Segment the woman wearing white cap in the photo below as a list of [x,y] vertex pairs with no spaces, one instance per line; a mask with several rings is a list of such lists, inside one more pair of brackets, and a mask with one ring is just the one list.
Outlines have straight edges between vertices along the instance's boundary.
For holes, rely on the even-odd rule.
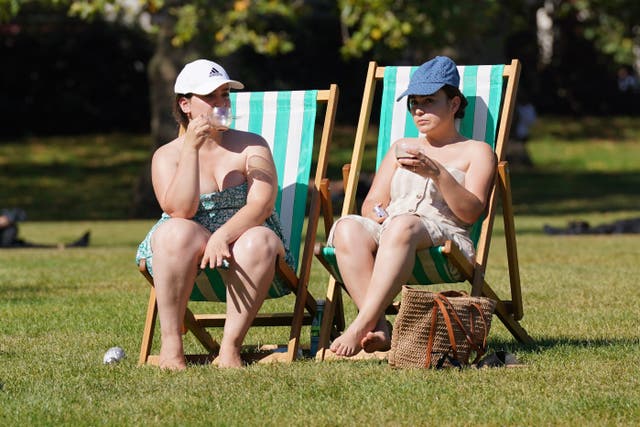
[[327,242],[336,248],[337,263],[346,287],[359,310],[358,315],[346,331],[331,344],[330,349],[339,356],[353,356],[362,350],[368,352],[388,350],[390,346],[390,325],[386,322],[384,311],[410,277],[413,268],[416,250],[442,244],[447,240],[452,239],[471,261],[474,257],[474,247],[469,237],[469,229],[484,210],[495,167],[495,155],[488,144],[466,138],[456,130],[454,119],[463,116],[467,101],[458,89],[459,75],[455,64],[450,58],[439,56],[421,65],[412,76],[408,88],[397,100],[407,96],[407,106],[422,137],[405,138],[395,142],[380,165],[369,192],[362,205],[362,216],[351,215],[338,219],[331,231]]
[[227,286],[227,316],[220,351],[215,363],[222,367],[242,367],[240,349],[247,331],[266,296],[274,276],[276,256],[284,256],[291,263],[290,254],[283,244],[281,229],[274,207],[277,191],[276,171],[270,150],[265,140],[260,135],[231,129],[210,120],[214,107],[230,107],[229,89],[242,89],[244,84],[230,79],[223,67],[212,61],[200,59],[186,65],[176,78],[174,114],[186,132],[155,151],[152,162],[152,180],[155,193],[163,212],[162,217],[139,246],[136,260],[146,259],[147,268],[154,278],[161,329],[160,367],[170,369],[182,369],[186,367],[183,350],[182,333],[183,321],[187,303],[199,270],[208,267],[217,267]]

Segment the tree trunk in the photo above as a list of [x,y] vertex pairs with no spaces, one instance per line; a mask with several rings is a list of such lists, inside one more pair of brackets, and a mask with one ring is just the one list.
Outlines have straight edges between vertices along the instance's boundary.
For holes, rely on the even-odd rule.
[[152,138],[152,143],[150,155],[136,184],[135,189],[134,202],[132,206],[132,216],[136,218],[149,218],[158,217],[161,211],[153,191],[151,176],[151,158],[156,149],[175,138],[177,134],[178,125],[172,115],[172,108],[174,97],[173,87],[179,68],[182,64],[184,51],[171,47],[171,40],[175,20],[168,14],[159,17],[159,30],[157,35],[155,52],[148,65],[148,77],[150,89],[151,134]]

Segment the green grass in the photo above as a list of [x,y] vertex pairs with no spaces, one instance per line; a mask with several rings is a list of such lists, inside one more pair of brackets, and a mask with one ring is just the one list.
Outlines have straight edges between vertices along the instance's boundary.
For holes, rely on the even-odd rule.
[[49,219],[66,220],[78,220],[121,219],[129,217],[136,183],[151,152],[151,140],[149,136],[115,134],[72,137],[27,138],[23,140],[0,142],[0,179],[9,185],[0,185],[0,198],[3,206],[20,206],[26,209],[30,219],[39,220]]
[[532,130],[532,140],[526,145],[535,166],[531,169],[514,169],[512,177],[514,204],[517,213],[577,217],[589,212],[614,213],[640,209],[638,194],[640,183],[640,129],[637,118],[626,117],[614,118],[596,118],[589,117],[580,119],[546,118],[538,122]]
[[[516,171],[513,178],[519,260],[525,307],[523,325],[536,341],[536,346],[519,346],[496,318],[491,329],[489,347],[513,351],[526,366],[520,369],[447,371],[397,370],[377,361],[320,363],[306,359],[289,365],[254,365],[242,370],[223,371],[209,366],[195,366],[182,373],[162,372],[152,367],[136,366],[149,289],[134,265],[135,248],[154,220],[93,219],[104,193],[118,200],[126,200],[115,185],[109,194],[93,188],[86,202],[75,201],[80,188],[66,188],[78,178],[67,172],[67,161],[86,172],[89,168],[78,153],[57,159],[71,211],[81,204],[92,213],[77,220],[60,221],[57,198],[53,196],[33,215],[43,220],[23,222],[20,233],[27,239],[50,242],[70,241],[89,228],[93,235],[89,248],[62,250],[0,250],[0,425],[428,425],[608,425],[637,425],[640,414],[640,308],[637,283],[640,242],[637,235],[601,236],[546,236],[541,231],[545,223],[561,226],[573,219],[585,219],[594,224],[640,215],[636,188],[640,167],[627,159],[638,154],[638,124],[629,121],[620,126],[637,127],[609,139],[591,134],[602,127],[585,121],[586,136],[562,126],[563,120],[549,120],[537,127],[528,148],[536,162],[535,170]],[[134,137],[120,136],[123,145],[93,161],[98,181],[131,180],[144,156],[148,149],[143,142],[135,149]],[[3,176],[2,192],[22,201],[28,180],[37,187],[39,168],[50,169],[48,161],[38,159],[31,148],[9,143],[0,146],[0,160],[4,165],[21,163],[7,153],[15,152],[22,160],[23,175],[15,182]],[[507,290],[505,249],[502,243],[502,224],[498,218],[486,277],[501,293]],[[88,141],[32,140],[47,159],[52,153],[74,151],[96,139]],[[246,339],[248,344],[285,342],[287,330],[255,328]],[[118,365],[102,365],[103,352],[115,345],[123,347],[129,356]],[[591,168],[579,157],[600,152],[613,143],[624,149],[610,151],[602,166]],[[328,276],[315,264],[310,285],[313,295],[322,295]],[[618,179],[608,193],[591,193],[602,175]],[[284,308],[292,302],[289,297],[266,303],[269,310]],[[193,338],[186,336],[186,349],[199,350]],[[303,345],[308,345],[309,329],[303,328]],[[347,317],[352,318],[356,309],[348,304]]]

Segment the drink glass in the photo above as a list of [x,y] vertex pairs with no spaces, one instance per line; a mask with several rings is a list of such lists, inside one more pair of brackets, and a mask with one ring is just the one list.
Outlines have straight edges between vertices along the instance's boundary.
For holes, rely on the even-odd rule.
[[210,119],[211,125],[215,127],[219,131],[223,131],[228,129],[231,123],[232,117],[230,108],[226,107],[214,107],[210,115]]
[[416,144],[409,141],[401,141],[395,144],[395,154],[397,159],[401,159],[405,158],[406,159],[415,158],[415,155],[408,153],[406,149],[418,150],[419,146]]

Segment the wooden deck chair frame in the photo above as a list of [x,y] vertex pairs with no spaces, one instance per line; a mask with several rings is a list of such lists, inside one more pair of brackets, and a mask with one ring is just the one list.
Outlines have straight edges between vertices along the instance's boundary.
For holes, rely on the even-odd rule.
[[[523,318],[523,309],[517,252],[508,163],[504,160],[514,111],[521,66],[518,60],[514,59],[502,69],[503,82],[500,112],[496,130],[494,150],[497,158],[497,167],[494,184],[490,192],[485,216],[480,225],[475,266],[469,263],[458,248],[450,240],[436,250],[464,276],[463,281],[468,281],[471,285],[471,294],[475,296],[481,295],[489,297],[497,301],[495,313],[514,337],[521,343],[533,343],[532,339],[518,321]],[[385,69],[372,60],[369,64],[351,162],[343,167],[343,176],[345,184],[345,196],[341,215],[354,214],[356,207],[356,195],[377,82],[384,79]],[[493,225],[499,194],[501,198],[507,252],[511,300],[501,299],[484,278],[486,269]],[[316,244],[315,254],[331,275],[328,282],[325,310],[325,318],[321,330],[318,359],[324,359],[325,353],[328,349],[333,308],[333,302],[340,302],[342,285],[339,281],[339,274],[332,273],[334,267],[323,254],[326,248],[323,244]],[[386,310],[389,315],[397,311],[398,303]]]
[[[308,223],[304,243],[300,241],[305,214],[297,210],[289,219],[296,222],[299,229],[298,237],[291,236],[292,240],[300,243],[290,245],[292,254],[298,260],[298,251],[303,243],[302,254],[298,262],[298,273],[291,268],[282,257],[278,257],[276,264],[276,277],[283,281],[295,296],[295,303],[291,312],[281,313],[258,313],[252,326],[290,326],[290,334],[286,352],[268,353],[256,351],[242,355],[250,359],[270,357],[274,360],[291,362],[299,355],[301,328],[310,323],[316,313],[316,301],[307,289],[313,257],[313,249],[320,215],[324,216],[324,225],[328,232],[332,224],[331,207],[326,175],[328,163],[328,153],[331,142],[339,93],[337,85],[333,84],[327,90],[263,92],[232,92],[231,97],[237,119],[231,124],[233,128],[253,131],[262,135],[270,143],[273,152],[274,144],[286,145],[302,139],[311,139],[306,148],[309,171],[306,178],[290,176],[296,173],[296,164],[286,163],[286,172],[283,164],[278,164],[278,156],[274,153],[279,181],[278,201],[280,206],[298,204],[284,199],[296,192],[302,201],[302,212],[308,206]],[[208,353],[184,355],[188,363],[202,363],[212,361],[220,346],[208,332],[206,328],[224,327],[225,314],[195,314],[187,307],[183,328],[185,334],[190,330]],[[314,101],[312,114],[305,109],[305,120],[313,120],[312,129],[299,129],[295,126],[288,126],[287,135],[277,140],[275,127],[289,124],[286,118],[275,123],[267,123],[264,117],[256,118],[244,113],[256,107],[266,110],[280,110],[280,103],[302,98],[307,105]],[[157,303],[153,279],[146,268],[145,260],[141,260],[139,269],[151,286],[139,359],[139,364],[158,364],[158,355],[151,355],[157,315]],[[323,105],[325,113],[319,145],[314,136],[316,129],[316,107]],[[287,191],[282,186],[282,174],[298,181],[295,191]],[[311,182],[311,156],[315,147],[318,151],[314,178]],[[298,134],[307,133],[307,138]],[[208,275],[215,270],[208,270]],[[281,221],[285,224],[281,213]],[[262,132],[255,128],[259,126]]]

